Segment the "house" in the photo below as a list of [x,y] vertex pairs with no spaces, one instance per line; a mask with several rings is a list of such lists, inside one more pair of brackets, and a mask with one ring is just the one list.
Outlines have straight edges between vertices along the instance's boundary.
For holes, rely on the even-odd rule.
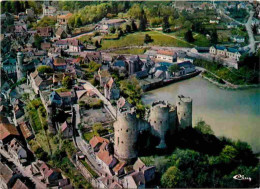
[[0,124],[0,134],[1,132],[0,139],[0,143],[2,144],[6,144],[12,140],[14,138],[20,137],[19,136],[19,134],[17,130],[14,125],[10,124],[8,120],[7,121],[4,117],[0,116],[2,117],[1,121],[2,120]]
[[71,91],[67,91],[65,92],[58,92],[58,94],[60,97],[62,101],[62,105],[65,106],[69,106],[69,108],[74,101],[75,99],[75,96],[73,92]]
[[126,167],[126,162],[121,161],[113,168],[113,172],[114,172],[116,176],[120,176],[124,174],[125,173],[124,170],[125,165]]
[[177,65],[179,69],[178,73],[176,74],[175,72],[175,75],[179,76],[188,74],[196,71],[195,67],[191,62],[187,61],[187,62],[178,63]]
[[128,74],[131,75],[135,74],[137,72],[141,71],[144,64],[140,59],[141,58],[137,55],[133,55],[135,56],[131,56],[127,62],[128,64],[127,69],[128,67],[127,71],[128,69]]
[[10,186],[13,186],[17,177],[19,176],[13,172],[8,166],[4,164],[0,161],[0,188],[3,189],[8,189],[12,187]]
[[54,70],[60,71],[64,71],[66,68],[67,64],[65,59],[59,57],[55,57],[57,58],[54,58],[53,66]]
[[123,179],[123,187],[126,188],[145,188],[145,178],[143,173],[141,172],[134,172],[129,175],[125,176]]
[[108,72],[110,71],[104,70],[100,70],[99,68],[98,73],[98,75],[97,80],[98,80],[101,87],[104,87],[107,83],[111,77],[110,73]]
[[198,54],[196,53],[209,53],[209,47],[195,47],[191,49],[190,52]]
[[17,99],[16,99],[13,104],[13,108],[15,119],[17,119],[24,115],[24,110],[23,108],[24,104],[21,100]]
[[156,59],[159,61],[169,62],[171,63],[177,61],[177,53],[173,51],[165,50],[158,50],[157,52]]
[[82,57],[83,57],[83,58],[86,63],[90,63],[88,62],[92,61],[96,62],[100,64],[102,63],[102,57],[101,52],[94,52],[90,51],[92,52],[85,52],[79,55]]
[[98,151],[96,158],[97,156],[97,160],[101,165],[101,166],[108,174],[113,175],[113,171],[112,170],[115,165],[116,165],[118,160],[105,149],[100,149],[99,152]]
[[104,143],[107,143],[108,145],[109,141],[110,140],[97,136],[93,136],[89,142],[89,143],[94,151],[94,152],[98,152],[100,150],[100,146]]
[[153,180],[155,176],[155,170],[156,170],[155,166],[151,166],[147,167],[141,160],[139,157],[134,164],[133,167],[133,168],[136,172],[140,171],[143,172],[145,178],[145,182],[149,182]]
[[43,4],[42,9],[43,7],[43,16],[55,16],[57,10],[54,6],[50,6]]
[[27,122],[22,122],[18,124],[23,135],[26,140],[32,140],[30,139],[34,138],[34,136],[30,128],[29,127],[29,123]]
[[69,122],[66,120],[60,127],[61,134],[63,138],[71,138],[73,135],[73,130],[71,122]]
[[67,37],[67,33],[65,31],[62,27],[59,27],[56,32],[55,35],[57,39],[63,39]]
[[13,189],[28,189],[30,188],[26,186],[25,183],[24,183],[19,179],[18,178],[12,188]]
[[45,180],[47,184],[53,184],[58,182],[58,180],[62,178],[60,171],[57,169],[50,168],[45,162],[42,162],[41,166],[39,167],[40,171],[40,172],[44,178],[44,180]]
[[227,26],[228,29],[236,28],[240,25],[239,24],[233,21],[233,22],[228,23]]
[[219,22],[219,20],[210,20],[209,23],[212,24],[218,24]]
[[67,25],[69,19],[72,15],[72,13],[68,13],[64,15],[58,15],[57,17],[57,21],[59,25]]
[[51,93],[49,97],[49,100],[50,104],[53,104],[59,107],[62,106],[62,99],[56,91],[55,91],[51,92]]
[[80,41],[76,39],[72,39],[67,41],[68,43],[68,47],[69,47],[68,51],[71,52],[81,52],[82,51],[84,47],[80,42]]
[[19,141],[15,138],[13,139],[12,139],[8,145],[8,152],[12,158],[21,163],[25,163],[27,158],[27,153],[25,149]]
[[124,19],[113,19],[103,18],[100,22],[98,28],[99,29],[104,30],[108,30],[109,28],[113,26],[114,27],[120,26],[122,24],[126,22]]
[[56,41],[54,45],[57,47],[61,48],[59,49],[67,50],[69,48],[67,40],[59,40],[57,41]]
[[41,49],[47,51],[51,48],[51,43],[47,42],[43,42],[42,44],[41,42]]
[[50,87],[52,84],[52,76],[45,75],[39,74],[37,70],[36,70],[30,74],[30,81],[32,88],[33,88],[35,93],[38,94],[39,94],[39,91],[44,90],[50,88]]
[[148,167],[138,158],[134,165],[133,166],[134,172],[124,177],[123,182],[124,189],[125,188],[145,188],[147,183],[153,180],[155,176],[155,166]]
[[234,60],[239,61],[239,59],[243,53],[244,52],[235,48],[227,48],[223,46],[219,46],[217,45],[215,46],[211,46],[210,49],[210,54],[216,56],[220,56],[224,58],[229,58]]
[[34,15],[34,11],[31,9],[26,9],[25,12],[28,18],[32,18],[36,15]]
[[52,35],[52,28],[50,27],[38,27],[37,30],[37,34],[42,37],[51,37]]
[[231,40],[234,42],[240,43],[244,43],[245,41],[245,37],[241,36],[231,36]]
[[117,108],[120,109],[130,109],[132,106],[129,102],[128,103],[124,97],[120,97],[118,101],[117,102]]
[[112,77],[111,77],[108,82],[104,85],[104,96],[109,100],[117,100],[120,96],[120,90],[116,85]]

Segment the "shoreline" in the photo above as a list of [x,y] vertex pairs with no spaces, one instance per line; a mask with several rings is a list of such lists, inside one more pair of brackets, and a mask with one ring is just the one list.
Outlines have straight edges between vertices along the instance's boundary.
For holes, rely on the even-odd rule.
[[[232,84],[228,82],[223,79],[218,77],[218,78],[223,80],[225,83],[226,84],[222,84],[216,81],[215,81],[212,79],[202,75],[203,71],[199,75],[204,79],[217,86],[222,89],[231,90],[241,90],[245,89],[256,88],[260,87],[260,84],[244,85],[238,85]],[[212,72],[208,72],[206,69],[205,72],[206,70],[209,74],[210,73]]]

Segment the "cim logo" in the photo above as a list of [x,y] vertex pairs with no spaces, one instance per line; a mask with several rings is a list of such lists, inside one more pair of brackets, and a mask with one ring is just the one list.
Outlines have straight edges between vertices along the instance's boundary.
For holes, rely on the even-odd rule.
[[240,174],[236,175],[232,178],[236,180],[249,181],[250,183],[251,179],[250,177],[246,177],[243,175]]

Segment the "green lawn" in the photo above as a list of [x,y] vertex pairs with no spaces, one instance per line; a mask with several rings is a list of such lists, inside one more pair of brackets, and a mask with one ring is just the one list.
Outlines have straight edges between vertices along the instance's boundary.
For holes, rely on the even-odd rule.
[[105,50],[106,49],[117,48],[131,46],[140,46],[144,45],[144,38],[145,34],[146,34],[150,35],[153,40],[153,42],[149,43],[149,45],[166,46],[186,47],[192,47],[189,44],[179,40],[173,38],[169,36],[166,36],[161,33],[152,31],[148,31],[146,32],[138,32],[129,34],[120,38],[121,39],[115,40],[102,40],[102,45],[101,49]]
[[87,132],[83,134],[83,137],[88,143],[93,136],[94,136],[94,132]]
[[81,162],[92,175],[94,178],[98,178],[99,176],[88,164],[86,161],[82,160],[81,161]]
[[210,41],[206,38],[207,37],[201,34],[195,34],[194,36],[193,34],[195,41],[193,43],[194,45],[204,47],[209,47],[210,45]]

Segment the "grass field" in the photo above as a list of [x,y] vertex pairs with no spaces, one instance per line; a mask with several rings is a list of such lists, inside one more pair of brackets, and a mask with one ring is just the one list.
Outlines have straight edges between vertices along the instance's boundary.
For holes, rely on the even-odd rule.
[[150,35],[153,40],[153,42],[149,43],[149,45],[166,46],[186,47],[191,47],[191,45],[187,43],[173,38],[169,36],[164,35],[161,33],[152,31],[149,31],[145,32],[138,32],[126,35],[117,40],[103,40],[101,45],[102,45],[101,49],[105,50],[106,49],[117,48],[131,46],[140,46],[144,45],[144,40],[145,34],[146,34]]
[[209,47],[210,45],[210,41],[206,38],[207,37],[201,34],[195,34],[194,36],[193,34],[195,41],[193,43],[194,45],[204,47]]

